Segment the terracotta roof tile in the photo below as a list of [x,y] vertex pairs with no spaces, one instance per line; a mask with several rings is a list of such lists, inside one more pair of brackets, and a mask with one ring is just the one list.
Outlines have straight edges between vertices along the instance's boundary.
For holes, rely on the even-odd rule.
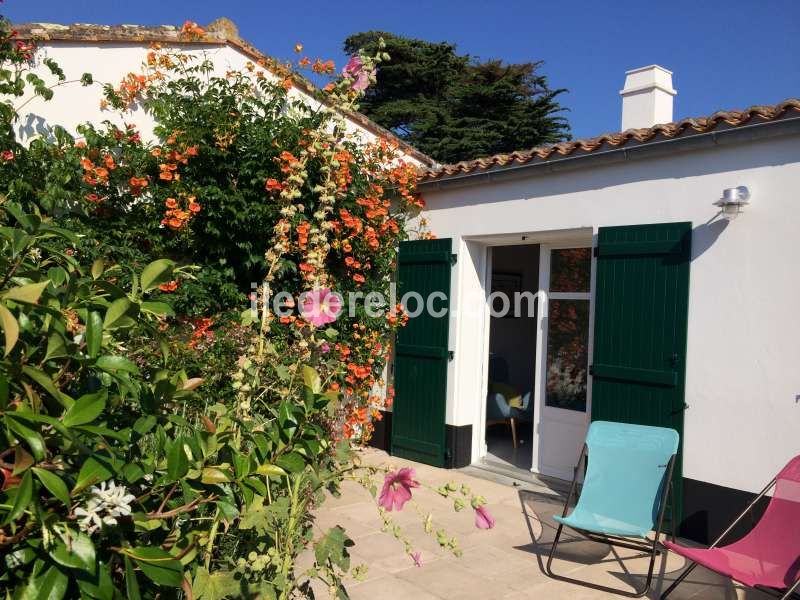
[[[47,23],[37,23],[15,24],[14,28],[20,38],[47,41],[88,42],[111,42],[144,43],[157,42],[180,45],[231,45],[255,60],[270,60],[270,58],[248,42],[239,37],[238,30],[233,22],[223,17],[204,27],[205,33],[200,36],[194,35],[188,36],[182,34],[180,28],[170,25],[148,26],[121,24],[122,25],[74,24],[66,25]],[[436,164],[433,159],[398,138],[392,133],[360,113],[352,111],[342,111],[348,118],[379,137],[396,140],[403,151],[430,168]],[[295,75],[293,81],[296,87],[320,101],[325,103],[325,98],[314,84],[300,75]]]
[[707,117],[690,118],[642,129],[632,129],[622,132],[602,135],[597,137],[563,142],[505,154],[499,154],[487,157],[426,169],[421,172],[421,181],[434,181],[482,171],[495,170],[521,165],[538,160],[543,161],[559,157],[593,152],[603,149],[614,149],[628,145],[644,144],[711,131],[717,129],[737,127],[752,123],[768,122],[788,116],[800,117],[800,99],[794,98],[775,105],[757,105],[741,111],[719,111]]

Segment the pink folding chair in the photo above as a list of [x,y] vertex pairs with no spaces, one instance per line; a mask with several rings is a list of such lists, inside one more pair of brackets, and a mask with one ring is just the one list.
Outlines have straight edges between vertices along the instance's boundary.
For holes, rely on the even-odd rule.
[[[664,546],[693,562],[661,596],[663,600],[699,565],[726,576],[742,584],[781,599],[800,598],[800,455],[790,461],[745,510],[708,549],[687,548],[670,541],[664,541]],[[774,486],[775,491],[763,516],[752,530],[743,538],[726,546],[718,546],[724,538]]]

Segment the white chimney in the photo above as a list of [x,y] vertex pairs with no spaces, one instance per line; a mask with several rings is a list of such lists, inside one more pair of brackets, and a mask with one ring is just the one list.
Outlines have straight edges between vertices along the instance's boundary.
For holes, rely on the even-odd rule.
[[627,71],[624,88],[620,93],[622,97],[622,131],[633,128],[648,128],[656,124],[667,123],[673,121],[673,98],[677,93],[672,86],[672,72],[657,65],[651,65]]

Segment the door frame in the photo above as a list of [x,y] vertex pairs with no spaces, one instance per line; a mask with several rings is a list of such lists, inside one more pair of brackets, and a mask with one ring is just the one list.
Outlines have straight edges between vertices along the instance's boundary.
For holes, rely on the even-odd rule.
[[[452,402],[465,406],[462,398],[477,392],[478,398],[472,401],[470,411],[474,411],[470,420],[473,425],[471,457],[471,464],[480,463],[487,453],[485,438],[487,397],[488,393],[488,370],[490,319],[490,308],[488,300],[491,290],[491,248],[497,246],[528,245],[572,247],[595,247],[598,230],[592,226],[573,229],[494,234],[462,237],[459,246],[459,263],[458,282],[453,289],[458,289],[458,293],[469,293],[470,289],[464,289],[462,269],[473,268],[478,271],[484,301],[477,325],[480,332],[479,346],[469,348],[470,353],[478,350],[481,368],[480,384],[477,390],[466,390],[462,388],[459,355],[463,349],[460,329],[466,324],[459,318],[453,338],[456,342],[456,369],[451,371],[456,381],[452,387]],[[593,255],[591,276],[592,298],[590,305],[590,318],[593,325],[594,311],[594,297],[595,259]],[[473,258],[467,248],[474,245],[480,246],[480,250]],[[533,358],[535,369],[539,352],[538,347]],[[537,343],[541,336],[537,330]],[[592,390],[589,383],[587,394]]]
[[[540,245],[539,283],[539,292],[545,292],[540,297],[537,318],[537,332],[535,362],[534,419],[533,426],[532,463],[531,472],[542,475],[557,477],[568,481],[573,477],[572,466],[569,471],[557,472],[553,471],[543,472],[541,463],[542,457],[542,437],[540,433],[542,427],[544,411],[563,411],[566,417],[573,416],[568,414],[577,412],[545,406],[547,361],[548,325],[548,304],[550,300],[567,299],[589,300],[589,312],[586,371],[587,375],[586,406],[583,419],[587,431],[591,421],[592,377],[589,371],[593,350],[594,336],[594,317],[596,278],[596,260],[594,253],[597,237],[593,233],[591,243],[553,243]],[[590,248],[590,292],[549,292],[552,250],[572,248]],[[571,424],[580,424],[581,419],[575,418]],[[577,448],[579,454],[583,443],[582,439]]]
[[484,249],[484,260],[483,287],[485,299],[482,310],[483,321],[481,346],[480,350],[482,358],[480,363],[482,367],[481,382],[481,401],[478,425],[479,440],[478,451],[479,461],[488,455],[488,446],[486,442],[486,434],[487,420],[486,416],[488,389],[491,324],[491,309],[489,299],[491,292],[491,282],[493,270],[493,245],[487,245]]

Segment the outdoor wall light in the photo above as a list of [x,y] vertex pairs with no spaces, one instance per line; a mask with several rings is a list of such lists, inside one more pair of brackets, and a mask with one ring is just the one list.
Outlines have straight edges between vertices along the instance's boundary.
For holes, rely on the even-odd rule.
[[720,207],[724,217],[728,219],[734,218],[742,211],[742,207],[750,203],[750,190],[745,186],[737,186],[739,187],[730,188],[723,190],[722,197],[713,204]]

